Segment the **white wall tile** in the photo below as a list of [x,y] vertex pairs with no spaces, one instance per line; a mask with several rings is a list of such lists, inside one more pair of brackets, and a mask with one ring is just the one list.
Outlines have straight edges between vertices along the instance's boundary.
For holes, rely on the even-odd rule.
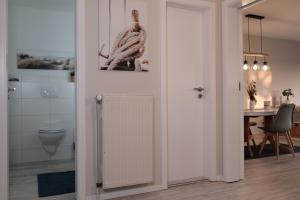
[[20,150],[10,150],[9,153],[9,161],[10,165],[18,164],[22,162],[22,151]]
[[16,134],[20,134],[21,132],[22,119],[21,116],[10,116],[8,119],[8,132],[11,133]]
[[50,81],[49,86],[50,88],[54,88],[52,89],[57,92],[58,99],[59,98],[73,98],[71,99],[75,100],[75,85],[74,83],[66,82],[56,82]]
[[21,115],[21,99],[9,99],[8,104],[8,115],[11,116],[17,116]]
[[75,100],[73,99],[51,99],[50,108],[50,113],[53,114],[74,114],[75,112]]
[[49,71],[49,73],[50,81],[57,82],[61,82],[65,83],[69,81],[69,73],[70,73],[69,71],[61,70],[53,70]]
[[24,149],[23,148],[22,155],[22,162],[30,162],[45,161],[50,160],[50,156],[46,153],[42,147],[40,148]]
[[46,81],[45,83],[33,82],[23,82],[22,85],[22,99],[27,98],[42,98],[41,94],[41,90],[45,88],[47,89],[49,86],[49,85]]
[[42,82],[49,81],[49,74],[48,70],[20,70],[21,72],[21,78],[22,82]]
[[9,149],[12,150],[22,150],[22,138],[20,134],[9,133]]
[[22,129],[23,135],[27,134],[27,133],[31,134],[31,132],[39,133],[37,132],[41,129],[49,129],[50,127],[50,116],[48,115],[29,115],[27,116],[23,116],[22,123]]
[[40,140],[38,135],[38,131],[24,131],[22,137],[22,143],[23,149],[37,148],[41,148],[42,146],[42,144]]
[[72,145],[64,146],[60,145],[58,149],[56,155],[52,156],[51,159],[52,160],[58,160],[67,159],[74,158],[74,154],[73,147]]
[[25,115],[42,115],[49,114],[50,112],[50,103],[49,99],[23,99],[22,102],[22,114]]

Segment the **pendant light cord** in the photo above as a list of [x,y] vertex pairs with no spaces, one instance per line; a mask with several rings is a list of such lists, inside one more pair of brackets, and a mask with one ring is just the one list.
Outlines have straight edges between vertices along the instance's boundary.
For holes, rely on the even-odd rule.
[[250,41],[250,19],[248,16],[248,52],[251,52]]
[[260,19],[260,34],[261,38],[260,36],[261,44],[261,53],[263,53],[263,41],[262,28],[262,19]]

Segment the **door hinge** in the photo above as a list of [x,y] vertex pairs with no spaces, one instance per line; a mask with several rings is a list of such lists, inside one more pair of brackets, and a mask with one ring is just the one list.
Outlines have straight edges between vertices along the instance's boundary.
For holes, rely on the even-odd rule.
[[239,91],[241,91],[241,82],[239,82]]

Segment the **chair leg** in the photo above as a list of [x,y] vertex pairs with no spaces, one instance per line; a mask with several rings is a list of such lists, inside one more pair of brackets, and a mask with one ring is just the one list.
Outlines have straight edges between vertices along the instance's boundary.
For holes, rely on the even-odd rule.
[[287,132],[287,135],[290,141],[293,148],[294,149],[295,149],[291,136],[290,132]]
[[287,131],[284,135],[288,144],[289,148],[290,151],[293,157],[295,158],[295,154],[294,149],[290,140],[288,136],[288,132]]
[[247,140],[246,144],[247,142],[247,148],[251,158],[253,158],[253,152],[251,148],[250,141],[251,140]]
[[259,156],[261,156],[263,150],[266,143],[268,139],[268,135],[266,134],[261,144],[260,151],[259,152]]
[[252,132],[250,128],[249,129],[249,135],[251,135],[252,139],[251,140],[254,146],[254,150],[255,149],[257,145],[256,144],[255,140],[254,140]]
[[279,159],[279,135],[277,132],[276,135],[275,142],[276,142],[275,146],[276,150],[276,156],[278,161]]

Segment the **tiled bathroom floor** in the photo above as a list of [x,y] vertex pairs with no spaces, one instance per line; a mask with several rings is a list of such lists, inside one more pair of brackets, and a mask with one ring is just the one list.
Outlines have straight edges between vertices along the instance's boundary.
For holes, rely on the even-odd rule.
[[69,161],[60,161],[42,162],[16,166],[10,167],[10,177],[9,192],[10,196],[9,200],[41,200],[39,199],[48,200],[75,200],[75,194],[69,194],[50,197],[42,198],[38,198],[37,178],[37,174],[55,172],[61,172],[74,170],[75,164],[73,160]]

